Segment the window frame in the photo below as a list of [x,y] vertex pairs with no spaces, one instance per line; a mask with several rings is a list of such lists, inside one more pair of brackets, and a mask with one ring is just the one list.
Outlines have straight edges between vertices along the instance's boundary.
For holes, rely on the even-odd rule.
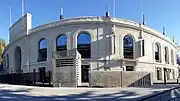
[[[42,38],[42,40],[41,38],[38,44],[38,60],[36,61],[41,62],[47,61],[48,56],[47,49],[48,45],[47,44],[47,39],[46,38]],[[44,40],[46,43],[45,47],[46,45],[46,48],[41,48],[41,42]],[[44,51],[46,52],[43,52]]]

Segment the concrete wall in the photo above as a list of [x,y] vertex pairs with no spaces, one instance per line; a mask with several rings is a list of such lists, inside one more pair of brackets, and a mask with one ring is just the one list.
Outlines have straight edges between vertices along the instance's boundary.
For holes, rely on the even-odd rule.
[[131,71],[127,72],[123,71],[91,71],[90,76],[90,86],[93,87],[98,87],[96,86],[101,87],[136,87],[134,86],[141,87],[148,86],[152,84],[151,77],[150,73],[146,72],[137,72]]
[[12,25],[9,30],[10,32],[10,41],[9,39],[10,42],[8,43],[11,43],[26,35],[28,35],[28,31],[32,28],[32,23],[31,25],[32,19],[32,15],[28,13],[25,15],[17,21],[16,20],[15,24]]
[[52,77],[53,75],[53,87],[77,87],[76,71],[76,68],[74,68],[71,66],[67,67],[57,67],[56,70],[58,72],[53,73]]

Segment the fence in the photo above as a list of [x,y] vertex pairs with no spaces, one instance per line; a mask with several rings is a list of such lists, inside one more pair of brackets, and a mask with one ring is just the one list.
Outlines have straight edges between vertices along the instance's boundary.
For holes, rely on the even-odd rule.
[[4,83],[18,85],[24,85],[35,86],[52,87],[52,72],[50,71],[43,73],[38,72],[28,73],[18,73],[4,74],[0,75],[0,83]]

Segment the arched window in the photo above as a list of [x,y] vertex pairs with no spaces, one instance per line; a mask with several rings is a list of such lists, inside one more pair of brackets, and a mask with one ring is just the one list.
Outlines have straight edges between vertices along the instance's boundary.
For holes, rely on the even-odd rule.
[[156,62],[161,62],[160,59],[160,44],[159,43],[155,43],[155,58]]
[[89,33],[83,32],[81,33],[77,36],[77,49],[79,53],[80,53],[82,58],[90,58],[91,56],[91,35],[90,37]]
[[164,49],[164,53],[165,63],[169,64],[169,53],[167,45]]
[[7,67],[5,68],[9,69],[9,56],[8,53],[6,57],[7,61]]
[[171,52],[171,62],[174,66],[174,53],[172,49]]
[[47,60],[47,43],[46,39],[41,39],[39,42],[39,51],[38,49],[39,54],[38,58],[38,62],[45,61]]
[[134,41],[132,37],[128,35],[126,35],[123,40],[124,52],[124,58],[133,59],[133,53]]
[[61,36],[57,37],[56,44],[56,50],[59,51],[67,50],[67,39],[66,35],[62,34],[64,35],[59,35]]

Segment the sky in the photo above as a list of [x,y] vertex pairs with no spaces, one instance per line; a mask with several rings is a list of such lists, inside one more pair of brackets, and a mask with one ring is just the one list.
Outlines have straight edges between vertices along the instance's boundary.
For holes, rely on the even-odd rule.
[[[164,25],[165,26],[167,35],[171,40],[173,36],[175,36],[175,40],[180,44],[180,35],[179,37],[180,29],[180,24],[179,26],[180,20],[180,0],[116,0],[116,11],[115,13],[116,17],[131,20],[138,22],[141,22],[142,16],[142,8],[145,15],[146,22],[147,26],[148,26],[162,33],[162,29]],[[39,26],[39,25],[59,20],[60,10],[61,7],[64,8],[64,17],[66,18],[82,16],[104,16],[107,9],[107,5],[109,4],[110,12],[113,17],[113,0],[24,0],[24,12],[27,13],[31,13],[32,15],[32,21],[33,27]],[[11,4],[12,12],[12,23],[15,23],[21,16],[21,0],[1,0],[0,5],[0,38],[4,39],[7,43],[8,42],[9,26],[9,7]],[[143,7],[140,5],[143,4]]]

